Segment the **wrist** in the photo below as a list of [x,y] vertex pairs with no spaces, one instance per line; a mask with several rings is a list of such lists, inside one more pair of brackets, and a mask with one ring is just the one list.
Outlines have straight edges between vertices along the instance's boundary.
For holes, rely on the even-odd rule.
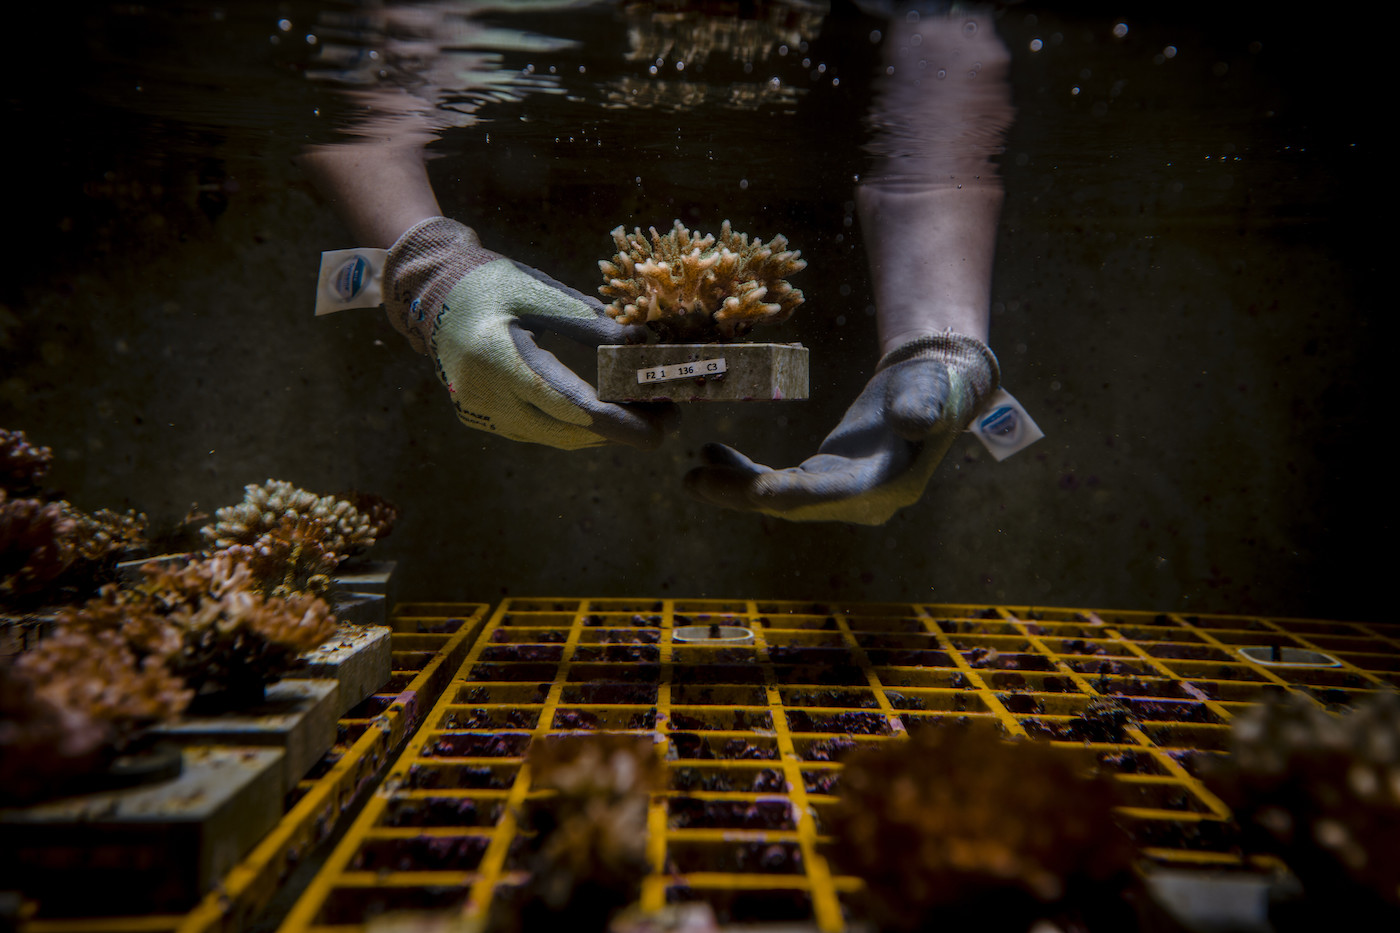
[[949,370],[961,375],[973,392],[979,404],[993,393],[1000,384],[999,364],[995,355],[984,341],[977,337],[949,331],[917,337],[906,342],[885,354],[876,366],[877,373],[897,364],[911,360],[927,359],[942,362]]
[[389,250],[384,269],[384,304],[391,324],[408,338],[415,350],[426,355],[432,331],[445,306],[447,295],[463,278],[478,267],[502,257],[482,247],[474,231],[469,227],[447,217],[433,216],[414,223],[395,240]]

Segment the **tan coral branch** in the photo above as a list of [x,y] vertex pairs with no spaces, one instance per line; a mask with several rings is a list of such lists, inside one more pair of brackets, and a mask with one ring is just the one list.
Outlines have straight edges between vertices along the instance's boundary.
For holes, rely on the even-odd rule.
[[759,323],[779,323],[789,318],[805,297],[784,278],[807,267],[797,251],[789,250],[786,238],[778,234],[768,244],[733,230],[729,221],[724,221],[719,236],[694,234],[677,219],[671,231],[661,234],[652,226],[645,237],[638,227],[630,235],[620,226],[610,232],[618,251],[614,258],[598,263],[604,280],[599,293],[611,300],[606,311],[622,324],[649,324],[663,339],[683,342],[726,341],[738,339]]

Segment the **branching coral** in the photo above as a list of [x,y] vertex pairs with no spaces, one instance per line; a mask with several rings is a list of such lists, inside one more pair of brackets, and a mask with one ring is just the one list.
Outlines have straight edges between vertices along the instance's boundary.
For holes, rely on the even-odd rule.
[[0,428],[0,490],[6,490],[12,493],[24,493],[33,489],[47,472],[52,462],[51,448],[35,445],[29,442],[23,431],[11,431]]
[[989,730],[950,727],[917,732],[906,742],[856,754],[847,760],[841,778],[841,800],[829,823],[837,841],[831,856],[839,869],[865,879],[871,917],[882,930],[908,931],[976,925],[979,929],[1026,931],[1037,919],[1109,904],[1129,874],[1133,849],[1112,818],[1113,786],[1110,779],[1081,775],[1063,755],[1039,743],[1006,743]]
[[251,568],[230,553],[220,553],[207,560],[196,560],[178,569],[156,566],[146,569],[146,580],[133,591],[130,606],[134,611],[152,607],[179,633],[179,649],[166,656],[166,663],[187,681],[208,690],[244,691],[258,688],[296,667],[299,655],[321,644],[335,632],[336,624],[325,601],[308,594],[285,597],[266,596],[257,589]]
[[516,909],[504,907],[491,926],[496,931],[552,929],[564,922],[581,929],[606,929],[607,919],[638,896],[641,878],[647,873],[646,843],[647,811],[651,790],[658,784],[661,768],[650,738],[618,735],[561,738],[533,745],[529,760],[536,786],[552,788],[555,796],[532,801],[523,821],[532,834],[531,878]]
[[36,499],[11,499],[0,489],[0,597],[28,595],[39,592],[61,576],[79,556],[76,538],[77,521],[61,503],[46,503]]
[[238,555],[249,564],[266,592],[281,596],[324,591],[329,584],[331,572],[347,555],[369,546],[387,531],[397,513],[380,499],[370,511],[362,511],[349,501],[332,496],[318,496],[284,481],[268,480],[264,485],[246,485],[244,502],[218,510],[215,522],[200,532],[216,548],[239,548]]
[[192,693],[153,654],[140,659],[121,633],[113,631],[61,631],[21,656],[16,663],[19,671],[33,680],[38,695],[66,709],[84,713],[113,730],[120,739],[136,728],[177,716],[188,704]]
[[1266,847],[1277,851],[1299,876],[1308,894],[1324,896],[1328,913],[1338,900],[1394,911],[1400,910],[1400,859],[1396,859],[1396,840],[1400,838],[1400,695],[1379,693],[1344,716],[1333,716],[1298,694],[1277,697],[1237,718],[1232,736],[1230,757],[1207,778],[1243,823],[1253,828]]
[[315,596],[267,597],[257,589],[251,568],[231,554],[221,553],[208,560],[195,560],[179,568],[151,565],[144,569],[145,580],[128,591],[109,586],[80,609],[66,610],[57,617],[61,630],[92,636],[114,637],[139,656],[155,658],[192,687],[203,692],[257,693],[267,683],[296,667],[300,654],[322,643],[335,632],[335,622],[325,602]]
[[91,593],[110,565],[144,544],[145,517],[134,512],[122,514],[104,510],[91,514],[83,513],[64,501],[46,502],[36,499],[7,499],[4,491],[0,489],[0,596],[55,597],[54,588],[72,584],[82,593]]
[[683,342],[728,341],[744,336],[755,324],[783,322],[804,299],[784,278],[806,267],[798,252],[787,250],[787,240],[780,234],[767,243],[734,232],[728,220],[723,223],[718,240],[712,235],[696,236],[677,219],[672,230],[663,236],[653,226],[646,237],[638,227],[629,236],[621,226],[611,232],[619,253],[610,261],[599,261],[604,280],[599,293],[612,300],[606,311],[622,324],[648,324],[665,341]]
[[92,513],[83,513],[63,503],[76,524],[77,538],[76,546],[79,554],[85,560],[97,562],[125,559],[146,546],[147,516],[132,509],[122,514],[105,508]]

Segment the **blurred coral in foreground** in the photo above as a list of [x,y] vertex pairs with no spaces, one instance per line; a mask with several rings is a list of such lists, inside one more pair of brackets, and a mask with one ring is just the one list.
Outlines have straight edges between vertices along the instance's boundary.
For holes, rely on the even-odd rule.
[[1111,815],[1116,791],[1110,778],[1080,774],[1070,758],[1042,743],[1002,741],[991,729],[951,727],[918,731],[906,741],[855,754],[846,761],[841,778],[841,799],[829,822],[837,843],[830,852],[835,867],[866,881],[868,914],[880,930],[897,931],[968,928],[1025,932],[1039,919],[1070,917],[1081,923],[1086,912],[1126,910],[1119,898],[1129,878],[1134,849]]
[[1210,784],[1233,809],[1238,819],[1255,833],[1257,843],[1278,853],[1299,877],[1309,898],[1323,898],[1328,906],[1341,897],[1364,915],[1360,904],[1393,912],[1400,908],[1400,786],[1400,695],[1379,692],[1343,716],[1333,716],[1305,697],[1289,693],[1249,710],[1235,721],[1229,756],[1207,777]]
[[618,735],[557,738],[532,745],[529,757],[534,787],[554,789],[554,795],[530,801],[520,826],[528,834],[530,881],[512,898],[497,899],[488,926],[495,933],[561,928],[564,924],[577,929],[605,930],[610,919],[639,896],[642,878],[647,874],[647,812],[651,792],[660,782],[662,767],[650,737]]

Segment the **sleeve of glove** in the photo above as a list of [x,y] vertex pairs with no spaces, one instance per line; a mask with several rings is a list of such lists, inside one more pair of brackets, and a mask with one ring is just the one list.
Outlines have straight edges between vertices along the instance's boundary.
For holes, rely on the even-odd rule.
[[406,337],[416,352],[428,356],[430,336],[449,293],[468,273],[485,264],[503,257],[482,247],[476,234],[470,227],[446,217],[434,217],[423,220],[403,233],[390,248],[384,270],[384,302],[391,325]]
[[792,468],[773,470],[724,445],[710,444],[703,451],[704,464],[686,477],[688,489],[701,499],[723,507],[753,511],[797,521],[835,521],[873,525],[885,523],[898,510],[918,501],[938,463],[1000,382],[996,358],[981,340],[963,335],[946,333],[914,340],[883,357],[869,383],[813,457]]

